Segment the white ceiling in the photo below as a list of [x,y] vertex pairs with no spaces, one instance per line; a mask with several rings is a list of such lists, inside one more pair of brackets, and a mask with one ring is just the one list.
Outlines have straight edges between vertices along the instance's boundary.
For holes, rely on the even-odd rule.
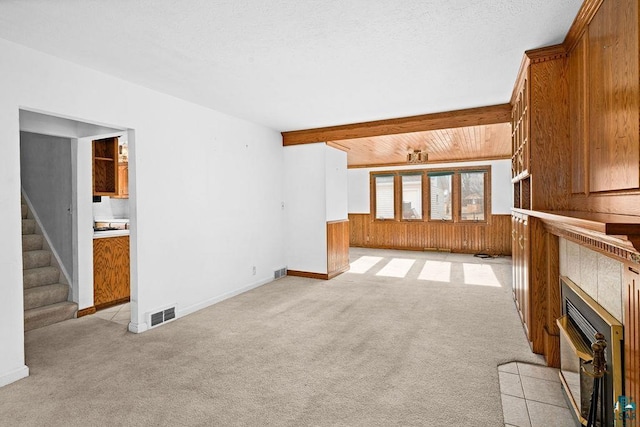
[[508,102],[524,50],[561,43],[580,7],[581,0],[241,0],[1,0],[0,5],[0,37],[211,108],[285,131],[400,117],[504,103]]

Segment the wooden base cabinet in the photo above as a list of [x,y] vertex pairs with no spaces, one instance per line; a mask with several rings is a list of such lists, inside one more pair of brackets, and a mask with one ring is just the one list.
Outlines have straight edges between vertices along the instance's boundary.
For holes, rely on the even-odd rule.
[[541,277],[542,272],[546,274],[546,262],[544,256],[545,247],[544,242],[544,229],[541,222],[537,219],[521,213],[512,212],[512,249],[513,271],[513,295],[517,310],[522,321],[524,330],[533,352],[540,354],[544,354],[544,329],[545,321],[541,321],[546,305],[545,301],[547,277]]
[[113,237],[93,239],[94,255],[94,305],[96,309],[104,308],[129,301],[130,295],[130,261],[129,236]]

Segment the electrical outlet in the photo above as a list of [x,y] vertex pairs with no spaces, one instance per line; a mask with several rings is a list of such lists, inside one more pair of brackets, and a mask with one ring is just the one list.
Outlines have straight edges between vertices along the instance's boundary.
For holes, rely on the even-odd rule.
[[252,269],[252,275],[256,275],[256,266],[253,266]]

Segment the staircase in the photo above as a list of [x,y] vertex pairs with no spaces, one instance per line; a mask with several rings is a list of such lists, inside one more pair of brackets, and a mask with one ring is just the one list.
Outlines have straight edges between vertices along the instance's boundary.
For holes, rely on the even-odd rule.
[[70,288],[66,283],[48,246],[24,200],[22,200],[22,235],[23,259],[24,313],[24,331],[32,330],[69,319],[74,318],[77,312],[77,304],[68,301]]

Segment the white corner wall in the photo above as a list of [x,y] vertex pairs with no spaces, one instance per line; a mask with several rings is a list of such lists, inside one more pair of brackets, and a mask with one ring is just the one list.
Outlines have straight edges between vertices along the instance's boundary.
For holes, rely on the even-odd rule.
[[488,165],[491,166],[491,202],[492,214],[497,215],[510,215],[513,204],[513,194],[511,186],[511,164],[510,160],[495,160],[493,161],[482,161],[453,163],[431,164],[424,166],[401,166],[370,168],[356,168],[348,170],[348,183],[349,193],[348,208],[349,213],[358,214],[366,214],[370,213],[370,172],[374,171],[397,170],[405,170],[465,167],[484,166]]
[[[276,131],[180,100],[0,39],[0,62],[3,66],[0,87],[0,234],[0,282],[2,289],[0,304],[0,387],[28,374],[24,356],[20,197],[19,108],[105,126],[135,130],[135,142],[132,146],[130,170],[130,197],[132,221],[131,241],[133,315],[130,330],[146,331],[147,314],[160,307],[176,304],[178,317],[272,280],[274,267],[285,265],[284,245],[283,178],[284,161],[281,135]],[[322,204],[321,215],[326,213]]]
[[326,233],[326,215],[327,209],[325,176],[326,172],[325,149],[327,145],[323,143],[288,146],[284,148],[285,215],[287,227],[285,241],[287,266],[290,270],[327,274]]
[[325,167],[326,193],[326,221],[336,221],[348,219],[348,190],[347,167],[347,153],[343,151],[327,146],[325,148],[325,158],[326,162]]

